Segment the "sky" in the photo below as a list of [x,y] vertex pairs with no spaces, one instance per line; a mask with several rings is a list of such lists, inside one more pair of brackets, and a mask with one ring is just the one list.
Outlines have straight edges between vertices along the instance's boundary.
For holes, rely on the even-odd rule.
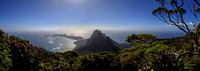
[[[84,30],[85,29],[96,29],[109,30],[142,31],[176,31],[179,30],[175,27],[169,27],[169,26],[152,15],[152,10],[153,10],[159,6],[160,5],[153,0],[0,0],[0,29],[2,29],[5,31],[45,31],[66,30],[67,28]],[[190,19],[190,17],[187,18]]]

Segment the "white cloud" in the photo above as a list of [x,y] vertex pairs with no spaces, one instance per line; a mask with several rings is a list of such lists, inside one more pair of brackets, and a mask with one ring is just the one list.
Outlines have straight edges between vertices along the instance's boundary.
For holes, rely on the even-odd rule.
[[[188,25],[194,25],[194,23],[192,22],[188,22],[190,23],[185,23]],[[185,25],[182,23],[178,23],[180,24],[176,24],[182,26],[183,25]],[[175,24],[167,24],[170,26],[175,25]]]

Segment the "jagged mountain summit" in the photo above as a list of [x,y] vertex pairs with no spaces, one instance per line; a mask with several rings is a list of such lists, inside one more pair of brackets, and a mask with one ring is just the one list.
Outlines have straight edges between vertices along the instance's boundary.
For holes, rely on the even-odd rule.
[[79,52],[80,53],[93,53],[105,51],[114,52],[120,51],[121,50],[118,43],[114,41],[109,37],[107,36],[99,30],[95,30],[91,36],[87,41],[83,41],[87,43],[83,44],[80,46],[74,49],[75,50]]

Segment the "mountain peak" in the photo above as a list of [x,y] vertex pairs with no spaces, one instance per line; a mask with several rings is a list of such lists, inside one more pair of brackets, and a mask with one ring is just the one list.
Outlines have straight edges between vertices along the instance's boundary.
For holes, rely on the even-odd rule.
[[95,30],[91,36],[87,41],[86,43],[82,48],[76,49],[79,53],[92,53],[106,51],[115,52],[120,50],[119,47],[114,45],[116,43],[109,37],[104,35],[106,34],[103,33],[99,30]]
[[92,33],[101,33],[101,31],[97,29]]
[[104,35],[100,30],[95,30],[90,38],[101,38],[105,37],[105,33]]
[[99,30],[95,30],[91,36],[88,40],[86,45],[88,46],[95,43],[100,43],[101,42],[106,38],[105,34],[104,34]]

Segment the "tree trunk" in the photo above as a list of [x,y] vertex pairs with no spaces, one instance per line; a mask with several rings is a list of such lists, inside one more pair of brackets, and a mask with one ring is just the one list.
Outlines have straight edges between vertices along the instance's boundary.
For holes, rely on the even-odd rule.
[[194,52],[197,53],[199,53],[200,46],[199,41],[199,37],[197,36],[196,35],[194,41],[195,43],[194,48]]

